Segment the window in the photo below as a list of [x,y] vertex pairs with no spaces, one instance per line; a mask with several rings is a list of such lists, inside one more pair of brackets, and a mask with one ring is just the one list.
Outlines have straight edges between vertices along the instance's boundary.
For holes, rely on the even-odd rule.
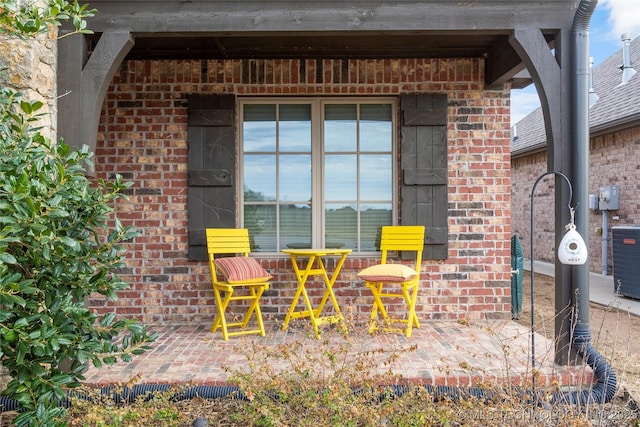
[[[259,99],[238,101],[235,94],[189,94],[188,143],[188,260],[207,260],[206,228],[247,226],[256,234],[259,250],[266,252],[293,246],[316,246],[341,245],[364,253],[374,249],[373,229],[377,235],[380,224],[400,222],[405,225],[425,225],[427,229],[423,259],[444,260],[448,258],[448,99],[446,94],[404,94],[392,99],[361,98],[348,100],[333,98]],[[354,200],[328,199],[325,193],[325,155],[356,155],[358,199]],[[349,115],[325,116],[345,104],[355,106],[358,152],[325,151],[323,139],[332,126],[349,128]],[[285,165],[274,163],[283,155],[299,155],[301,160],[305,154],[312,159],[305,167],[307,195],[286,198],[282,186],[294,186],[304,181]],[[375,171],[376,184],[369,181],[361,162],[368,155],[386,157],[393,166]],[[271,155],[271,163],[258,162],[259,169],[242,168],[244,160],[243,136],[243,130],[247,135],[247,156]],[[308,146],[306,153],[294,147],[288,152],[277,150],[284,136],[284,145],[303,142]],[[343,177],[329,176],[329,188],[333,182],[348,187]],[[324,206],[330,207],[336,203],[349,209],[332,210],[329,220]],[[380,150],[375,140],[394,147],[395,151]],[[401,159],[397,148],[399,135],[403,135]],[[346,232],[354,233],[358,240],[349,243]],[[375,193],[372,200],[362,193],[368,189]],[[245,202],[242,180],[247,180]],[[244,110],[246,105],[248,113],[245,131]],[[270,165],[274,168],[270,172],[261,169]],[[401,115],[403,124],[393,122]],[[334,220],[341,220],[341,227],[336,227]],[[302,130],[300,139],[293,130]],[[384,194],[392,193],[390,203]],[[363,135],[372,135],[371,139],[365,141]],[[370,115],[377,110],[384,115]],[[402,212],[401,222],[396,209]]]
[[240,102],[241,124],[241,180],[243,191],[241,203],[243,226],[249,229],[257,252],[275,252],[287,248],[316,247],[345,247],[361,253],[377,251],[376,243],[380,227],[394,222],[396,205],[395,176],[395,101],[388,99],[296,99],[296,100],[246,99]]

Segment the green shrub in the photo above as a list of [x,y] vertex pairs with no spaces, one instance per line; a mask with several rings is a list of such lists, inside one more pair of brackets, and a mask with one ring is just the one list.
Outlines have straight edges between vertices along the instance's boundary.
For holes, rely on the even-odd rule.
[[[114,300],[117,291],[129,286],[114,274],[114,270],[123,266],[122,242],[134,237],[135,233],[116,219],[111,221],[112,205],[120,196],[121,190],[129,186],[118,177],[112,182],[99,181],[95,187],[85,176],[83,167],[90,158],[86,149],[73,150],[63,143],[52,144],[31,126],[42,103],[21,100],[20,95],[5,88],[0,90],[0,359],[12,378],[3,394],[18,400],[25,412],[16,419],[17,425],[52,425],[63,412],[57,403],[64,397],[65,389],[78,386],[85,363],[91,362],[96,366],[113,363],[118,359],[127,360],[148,348],[146,343],[152,339],[143,327],[130,320],[116,320],[112,313],[99,318],[85,306],[85,299],[95,292]],[[123,331],[129,332],[118,342],[113,341]]]
[[[147,343],[154,339],[145,328],[130,320],[117,320],[111,313],[99,318],[85,306],[85,299],[96,292],[114,300],[117,291],[128,286],[113,273],[125,264],[121,243],[135,237],[133,230],[123,226],[113,215],[113,205],[129,185],[117,177],[111,182],[98,181],[95,185],[84,176],[84,168],[91,159],[87,149],[75,150],[64,144],[48,141],[35,125],[42,102],[24,100],[21,95],[3,86],[0,90],[0,360],[11,378],[4,394],[18,401],[23,411],[13,422],[20,426],[40,426],[63,425],[64,409],[59,405],[68,389],[79,386],[86,363],[98,366],[128,359],[148,348]],[[62,20],[71,20],[77,32],[87,32],[84,18],[94,13],[86,7],[60,0],[51,0],[44,4],[4,2],[0,8],[0,33],[25,39],[50,30]]]

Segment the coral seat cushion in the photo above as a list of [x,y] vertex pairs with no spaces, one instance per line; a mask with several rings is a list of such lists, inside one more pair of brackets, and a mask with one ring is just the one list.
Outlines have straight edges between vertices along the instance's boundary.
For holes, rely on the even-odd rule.
[[361,279],[370,282],[403,282],[414,279],[418,275],[416,271],[410,267],[402,264],[379,264],[364,269],[356,275]]
[[237,283],[255,283],[267,281],[273,277],[262,267],[258,261],[253,258],[244,256],[239,256],[237,257],[233,257],[219,258],[215,260],[215,264],[224,276],[227,282],[232,284]]

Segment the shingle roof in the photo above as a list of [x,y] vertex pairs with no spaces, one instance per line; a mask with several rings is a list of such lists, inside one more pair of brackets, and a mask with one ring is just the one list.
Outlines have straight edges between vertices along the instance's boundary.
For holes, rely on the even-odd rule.
[[511,130],[512,139],[511,144],[511,153],[516,154],[522,152],[536,151],[546,147],[546,138],[542,108],[538,108],[518,122]]
[[[630,43],[630,56],[632,65],[638,72],[625,84],[621,86],[623,57],[622,48],[598,65],[593,69],[593,88],[600,99],[589,109],[589,125],[591,133],[600,132],[640,119],[640,56],[640,36]],[[539,107],[516,124],[517,132],[517,138],[511,142],[511,155],[517,155],[539,150],[546,147],[546,138],[542,111]],[[514,131],[512,126],[512,136]]]

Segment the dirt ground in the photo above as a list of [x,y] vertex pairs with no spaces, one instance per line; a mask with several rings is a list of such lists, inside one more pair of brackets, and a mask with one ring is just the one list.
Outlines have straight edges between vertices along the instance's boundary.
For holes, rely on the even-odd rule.
[[[636,402],[640,402],[640,338],[640,318],[619,309],[591,303],[589,313],[592,342],[598,351],[609,361],[618,377],[619,386],[628,391]],[[554,322],[555,310],[554,303],[555,283],[553,277],[536,274],[534,280],[534,310],[535,330],[549,338],[554,339]],[[529,272],[525,272],[524,278],[522,312],[518,323],[531,327],[531,318],[530,285],[531,281]]]

